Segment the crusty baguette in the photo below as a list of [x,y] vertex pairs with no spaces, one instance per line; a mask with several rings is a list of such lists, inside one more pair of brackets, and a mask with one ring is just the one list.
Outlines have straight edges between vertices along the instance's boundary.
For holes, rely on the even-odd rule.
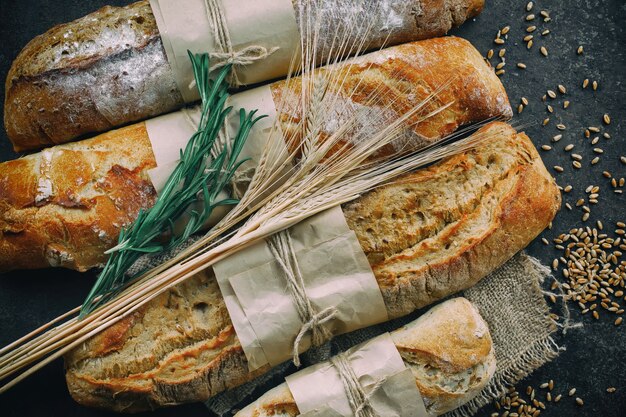
[[[140,123],[76,143],[60,145],[16,161],[0,164],[0,270],[58,266],[84,271],[105,261],[104,251],[116,243],[120,227],[135,217],[139,209],[151,206],[154,200],[154,191],[146,173],[155,163],[144,124]],[[470,43],[459,38],[447,37],[406,44],[358,57],[358,65],[344,66],[347,77],[340,91],[333,87],[339,98],[335,102],[338,121],[333,126],[339,125],[343,116],[363,113],[360,129],[375,133],[380,119],[365,116],[373,111],[367,104],[367,97],[373,89],[385,90],[381,107],[394,103],[385,113],[385,117],[396,117],[416,105],[438,87],[451,82],[430,105],[454,103],[442,112],[410,128],[408,120],[405,138],[381,151],[380,155],[390,154],[395,146],[417,149],[452,133],[461,126],[497,116],[510,117],[512,113],[504,88],[498,79]],[[285,136],[294,136],[298,131],[294,122],[302,116],[296,111],[300,84],[294,79],[287,87],[283,81],[273,84],[271,88],[275,103],[286,102],[278,117]],[[333,127],[329,124],[319,135],[331,135]],[[121,177],[118,181],[102,183],[111,175]],[[141,196],[126,202],[118,196]],[[356,83],[359,89],[348,96]],[[103,209],[106,200],[109,209]]]
[[[88,133],[105,131],[132,122],[169,112],[183,105],[183,100],[166,57],[158,29],[148,1],[140,1],[124,7],[106,7],[75,21],[55,27],[32,40],[15,59],[6,79],[4,117],[7,134],[17,151],[33,149],[66,142]],[[482,9],[484,0],[449,0],[425,1],[407,0],[403,6],[379,4],[380,0],[366,0],[364,4],[366,17],[357,21],[375,25],[364,45],[370,49],[443,35],[451,28],[478,14]],[[354,20],[354,8],[340,4],[346,0],[316,0],[313,4],[312,13],[321,13],[321,21],[328,33],[332,33],[341,25]],[[312,9],[299,7],[300,0],[292,0],[297,21],[308,22],[310,17],[300,15],[301,10],[306,12]],[[320,59],[324,59],[323,44],[327,38],[320,36]],[[351,43],[360,46],[362,39],[352,39]]]
[[[473,398],[485,387],[495,372],[496,361],[492,341],[488,327],[475,307],[465,298],[454,298],[432,308],[418,319],[391,333],[392,339],[407,367],[411,370],[430,416],[440,415],[459,407]],[[294,417],[301,414],[287,385],[283,383],[262,396],[256,401],[237,413],[235,417]]]
[[[560,205],[560,195],[554,180],[547,171],[529,137],[498,121],[481,129],[492,138],[470,152],[449,158],[430,167],[405,176],[397,182],[369,193],[342,207],[348,224],[355,233],[372,267],[390,317],[406,314],[473,285],[524,247],[550,223]],[[115,324],[66,356],[66,378],[71,395],[81,404],[123,411],[136,411],[178,403],[203,400],[253,377],[248,373],[245,356],[234,331],[214,277],[207,272],[198,275],[154,299],[141,310]]]

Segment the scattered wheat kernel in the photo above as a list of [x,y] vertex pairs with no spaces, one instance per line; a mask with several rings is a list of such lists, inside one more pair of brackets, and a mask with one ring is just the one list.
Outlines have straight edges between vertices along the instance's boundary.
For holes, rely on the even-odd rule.
[[543,120],[542,125],[545,126],[549,123],[550,119],[548,118],[547,118]]
[[549,243],[547,239],[545,238],[540,239],[542,240],[542,241],[545,245],[549,245]]
[[597,226],[599,230],[603,230],[603,224],[599,219],[597,222]]
[[599,157],[596,157],[591,160],[591,164],[594,165],[598,163],[600,159]]
[[517,109],[518,113],[518,114],[522,113],[523,109],[524,111],[524,106],[523,104],[519,104]]
[[505,62],[501,62],[497,64],[496,69],[497,70],[498,70],[504,67],[505,66]]
[[622,177],[623,178],[620,178],[619,182],[619,186],[622,187],[625,185],[626,179]]
[[563,167],[556,165],[558,166],[555,166],[553,167],[555,171],[559,172],[563,172],[564,171]]
[[587,129],[585,129],[584,134],[586,138],[589,138],[591,136],[591,132]]
[[577,49],[577,53],[578,55],[582,55],[584,51],[583,48],[583,47],[581,44]]
[[568,193],[574,188],[570,185],[567,185],[564,189],[565,192]]
[[604,114],[603,118],[603,122],[607,125],[609,125],[611,122],[610,116],[608,114]]
[[535,31],[536,30],[536,26],[531,26],[527,27],[526,31],[529,33],[531,33]]
[[582,399],[578,397],[576,399],[576,403],[580,406],[584,405],[584,403]]
[[558,130],[565,130],[566,128],[567,127],[563,124],[557,124],[556,126]]
[[596,91],[598,87],[598,83],[597,81],[593,81],[592,86],[593,90]]
[[611,137],[609,133],[605,132],[603,133],[603,137],[607,138],[605,139],[610,139]]
[[555,403],[560,401],[562,397],[562,395],[560,394],[556,396],[554,400]]
[[572,206],[568,203],[566,203],[565,206],[570,210],[572,210]]
[[612,177],[611,173],[607,171],[603,171],[603,176],[607,178],[611,178]]
[[599,139],[599,137],[595,137],[591,140],[591,144],[594,145],[596,145],[598,143]]
[[551,31],[547,29],[541,32],[542,37],[543,36],[545,36],[549,34],[550,32]]
[[556,93],[552,90],[547,90],[547,94],[549,97],[553,99],[556,98]]
[[576,388],[571,388],[568,394],[570,396],[571,396],[575,395],[576,391]]
[[495,38],[497,39],[494,39],[494,43],[499,44],[497,45],[501,45],[505,43],[504,39],[499,38]]
[[510,26],[505,26],[505,27],[501,29],[501,33],[502,35],[506,35],[510,30]]
[[517,67],[521,69],[525,69],[527,68],[526,64],[522,63],[517,63]]
[[499,69],[495,74],[499,76],[504,74],[505,72],[505,70],[503,69]]
[[547,47],[546,49],[543,45],[540,49],[541,54],[545,56],[546,57],[548,56],[548,52]]
[[531,49],[533,45],[533,41],[532,39],[528,41],[527,44],[527,49]]
[[620,156],[620,161],[624,164],[626,165],[626,156]]
[[506,49],[504,48],[500,50],[498,54],[500,58],[503,58],[504,57],[506,53]]
[[490,49],[487,54],[487,59],[491,59],[493,57],[494,53],[493,49]]
[[616,388],[614,387],[610,387],[606,389],[607,394],[608,393],[612,393],[616,392]]
[[549,17],[545,18],[544,17],[543,21],[546,22],[546,23],[551,21],[551,18]]
[[526,21],[531,21],[535,19],[535,15],[534,14],[530,14],[526,16]]
[[547,111],[551,113],[555,112],[554,111],[553,107],[551,105],[547,105]]
[[577,169],[578,169],[582,168],[582,164],[578,161],[576,161],[576,160],[572,162],[572,165]]
[[616,325],[614,326],[618,326],[622,323],[623,319],[624,318],[620,317],[616,319],[614,323]]
[[546,382],[547,383],[542,383],[540,386],[541,389],[545,389],[548,388],[548,383]]
[[564,149],[565,151],[569,151],[573,149],[574,147],[574,145],[573,144],[569,144],[565,146]]
[[588,130],[591,132],[597,133],[601,131],[600,130],[599,128],[594,126],[590,126],[589,128],[588,126]]
[[[584,222],[588,220],[590,215],[590,213],[585,212],[582,217],[582,221]],[[594,313],[596,313],[595,310]]]
[[552,139],[553,142],[557,142],[561,140],[563,136],[564,135],[559,134],[559,135],[554,136]]
[[587,88],[587,87],[589,83],[589,79],[585,79],[583,82],[582,87],[583,89]]
[[626,223],[622,222],[616,222],[616,226],[620,228],[626,228]]
[[527,3],[526,7],[526,11],[528,12],[532,10],[534,3],[531,1]]
[[563,106],[564,109],[567,109],[569,107],[570,103],[570,101],[566,101],[568,100],[564,101]]
[[547,151],[551,150],[552,148],[551,146],[547,145],[542,145],[541,148],[542,150]]
[[533,39],[535,37],[532,35],[527,35],[523,38],[524,42],[527,42]]
[[566,90],[565,86],[559,84],[558,87],[559,92],[562,94],[566,94],[567,90]]
[[529,104],[528,99],[524,97],[521,97],[521,101],[526,107]]

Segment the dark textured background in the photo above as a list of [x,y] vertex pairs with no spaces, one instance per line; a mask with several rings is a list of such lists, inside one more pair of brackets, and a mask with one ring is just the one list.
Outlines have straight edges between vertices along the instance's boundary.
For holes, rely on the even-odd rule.
[[[626,196],[614,194],[607,179],[601,176],[602,171],[607,170],[617,177],[626,177],[626,165],[619,163],[619,155],[626,155],[626,128],[622,122],[626,116],[626,3],[622,0],[545,0],[535,1],[534,13],[548,9],[553,20],[549,23],[537,22],[539,28],[552,30],[550,35],[542,38],[537,31],[535,45],[529,52],[521,39],[525,34],[525,1],[487,0],[485,11],[477,18],[452,33],[469,39],[483,53],[497,46],[492,41],[499,29],[507,25],[512,26],[506,46],[507,72],[502,78],[513,106],[517,107],[522,96],[527,97],[531,105],[513,121],[528,132],[537,146],[548,143],[557,132],[554,124],[561,122],[568,126],[563,139],[550,152],[541,152],[547,167],[563,165],[565,173],[555,174],[560,185],[571,184],[575,189],[563,199],[572,204],[584,194],[584,189],[591,184],[601,186],[600,203],[594,207],[588,225],[602,219],[606,229],[613,230],[616,221],[626,221]],[[604,315],[598,322],[574,309],[574,319],[584,323],[584,328],[570,331],[561,341],[568,348],[557,360],[541,368],[519,386],[523,391],[528,383],[536,387],[552,378],[555,382],[555,393],[565,393],[571,387],[577,387],[577,395],[584,399],[585,405],[578,408],[567,395],[559,404],[550,404],[541,416],[626,416],[626,323],[620,327],[613,326],[614,316]],[[0,345],[4,345],[80,303],[92,284],[94,275],[62,270],[17,271],[0,277]],[[27,42],[53,25],[75,19],[105,4],[124,5],[129,1],[87,0],[0,0],[0,75],[4,80],[12,61]],[[65,386],[61,361],[57,361],[0,398],[0,416],[105,416],[111,413],[83,408],[72,401]],[[601,119],[604,113],[611,114],[612,124],[604,129],[612,135],[611,141],[602,140],[598,145],[605,150],[600,163],[591,168],[592,148],[582,134],[583,126],[602,126]],[[555,112],[546,128],[539,123],[548,115],[540,97],[549,89],[556,90],[558,84],[566,85],[571,106],[563,111],[561,96],[554,102]],[[554,229],[541,234],[549,239],[571,228],[582,225],[580,209],[569,212],[564,208],[554,221]],[[209,414],[201,403],[156,411],[156,416],[205,416]],[[557,253],[537,240],[527,249],[548,264]],[[575,151],[584,156],[583,170],[575,170],[563,148],[568,142],[576,145]],[[16,158],[2,129],[0,133],[0,159],[5,160]],[[599,80],[600,86],[597,92],[580,89],[584,78]],[[549,49],[549,57],[543,57],[538,50],[542,44]],[[478,416],[489,416],[494,410],[488,405]],[[528,64],[526,71],[514,68],[517,61]],[[585,54],[577,57],[576,48],[584,44]],[[605,392],[610,385],[618,389],[613,395]],[[500,60],[493,58],[493,66]]]

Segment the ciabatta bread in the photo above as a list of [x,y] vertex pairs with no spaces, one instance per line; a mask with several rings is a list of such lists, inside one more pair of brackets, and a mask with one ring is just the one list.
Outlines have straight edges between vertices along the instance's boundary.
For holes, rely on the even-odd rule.
[[[146,173],[156,165],[144,123],[140,123],[76,143],[60,145],[15,161],[0,164],[0,270],[59,266],[84,271],[105,261],[104,252],[115,244],[121,227],[134,219],[139,209],[150,207],[154,201],[154,191]],[[385,117],[393,119],[417,105],[436,89],[447,83],[447,87],[430,104],[431,108],[448,103],[454,103],[438,114],[414,126],[412,121],[407,121],[404,137],[381,151],[380,156],[391,154],[395,148],[418,149],[454,132],[461,126],[498,116],[506,118],[512,114],[505,90],[499,80],[470,43],[459,38],[447,37],[406,44],[359,57],[354,65],[344,66],[345,82],[339,86],[334,85],[329,92],[335,94],[336,123],[329,124],[320,132],[320,136],[331,135],[343,118],[361,114],[359,128],[366,132],[380,131],[380,118],[372,118],[371,113],[378,111],[367,104],[369,93],[375,89],[384,90],[379,106]],[[289,83],[279,82],[270,86],[276,106],[283,111],[277,116],[282,130],[287,137],[295,136],[298,131],[296,122],[301,118],[296,101],[301,86],[297,79]],[[286,106],[278,105],[284,100]]]
[[[180,108],[184,103],[165,53],[156,22],[148,1],[144,0],[122,7],[106,7],[72,22],[56,26],[29,42],[14,61],[6,79],[4,117],[6,131],[16,151],[35,149],[66,142],[88,133],[104,131]],[[443,35],[451,28],[478,14],[482,9],[484,0],[448,0],[428,1],[406,0],[404,4],[387,0],[369,0],[364,2],[366,18],[358,20],[374,26],[363,46],[372,49]],[[318,0],[311,2],[312,7],[300,7],[302,0],[292,0],[297,22],[309,23],[312,17],[299,15],[311,11],[322,22],[323,33],[333,33],[341,26],[360,18],[346,0]],[[333,36],[320,36],[320,58],[324,60],[323,45]],[[361,45],[362,38],[348,40],[348,44]]]
[[[428,413],[432,416],[438,416],[459,407],[473,398],[486,386],[495,372],[496,362],[492,341],[488,327],[475,307],[465,298],[454,298],[434,307],[416,320],[390,334],[405,364],[412,372]],[[256,401],[237,413],[235,417],[297,417],[300,412],[287,384],[283,383],[262,396]]]
[[[503,123],[493,123],[480,130],[491,138],[472,151],[449,158],[373,191],[342,207],[349,226],[354,231],[369,261],[383,296],[388,314],[393,317],[404,315],[454,293],[470,287],[522,249],[550,223],[560,205],[560,195],[554,180],[547,171],[529,138]],[[82,404],[122,411],[135,411],[205,399],[256,376],[248,373],[245,356],[234,331],[215,279],[209,272],[205,272],[160,295],[140,310],[112,326],[66,356],[66,376],[70,394]]]

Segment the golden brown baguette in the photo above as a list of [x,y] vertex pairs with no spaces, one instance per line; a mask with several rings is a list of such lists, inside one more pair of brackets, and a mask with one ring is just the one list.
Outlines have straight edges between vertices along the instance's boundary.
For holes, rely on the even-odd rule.
[[[440,415],[457,408],[474,398],[487,384],[495,372],[496,362],[492,340],[488,327],[475,307],[466,298],[454,298],[432,308],[418,319],[391,333],[391,337],[405,364],[413,373],[416,383],[430,416]],[[256,401],[237,413],[234,417],[296,417],[301,413],[287,384],[283,383],[262,396]]]
[[[0,270],[59,266],[84,271],[105,261],[104,252],[115,244],[121,227],[135,218],[139,209],[152,206],[154,199],[154,192],[145,172],[156,165],[143,122],[76,143],[61,145],[18,160],[0,164]],[[510,117],[512,113],[506,94],[499,80],[470,43],[459,38],[447,37],[401,45],[358,58],[358,64],[343,67],[347,75],[346,82],[333,90],[339,97],[336,102],[338,125],[344,115],[373,112],[365,103],[373,89],[384,90],[381,107],[393,102],[384,117],[398,117],[419,103],[440,86],[450,82],[431,105],[454,103],[442,112],[415,126],[408,120],[404,139],[382,150],[381,155],[392,153],[393,146],[405,146],[409,149],[418,149],[451,133],[464,125],[497,116]],[[300,115],[296,109],[300,83],[294,79],[287,87],[283,81],[273,84],[271,88],[275,103],[286,102],[277,118],[285,135],[294,135]],[[363,122],[358,129],[374,132],[381,128],[372,117],[361,117]],[[331,136],[333,127],[329,125],[319,134]],[[127,202],[121,196],[136,196]],[[357,83],[359,89],[349,95]],[[108,176],[114,176],[116,180],[110,183]]]
[[[66,142],[88,133],[104,131],[181,108],[183,101],[164,51],[160,35],[148,1],[140,1],[124,7],[105,7],[93,13],[69,23],[56,26],[29,42],[14,61],[6,79],[4,115],[6,131],[16,151],[29,150]],[[443,35],[451,28],[478,14],[482,9],[484,0],[407,0],[400,8],[396,1],[393,7],[385,2],[368,0],[364,2],[366,19],[357,19],[374,27],[365,43],[365,48],[372,49]],[[301,0],[292,0],[297,22],[308,22],[310,18],[299,13],[321,13],[320,20],[329,34],[348,22],[355,22],[354,8],[340,4],[348,0],[317,0],[311,3],[313,7],[300,7]],[[324,41],[326,37],[320,36],[320,59],[324,59]],[[361,39],[348,39],[348,44],[360,45]]]
[[[560,193],[529,138],[503,123],[492,123],[482,129],[491,139],[469,152],[449,158],[369,193],[342,207],[349,226],[354,231],[369,261],[383,296],[388,314],[393,317],[404,315],[449,295],[470,287],[522,249],[550,223],[560,205]],[[81,404],[123,411],[137,411],[184,402],[201,401],[252,378],[248,372],[245,356],[235,333],[214,277],[206,271],[154,299],[141,310],[112,326],[66,356],[66,376],[70,394]]]

